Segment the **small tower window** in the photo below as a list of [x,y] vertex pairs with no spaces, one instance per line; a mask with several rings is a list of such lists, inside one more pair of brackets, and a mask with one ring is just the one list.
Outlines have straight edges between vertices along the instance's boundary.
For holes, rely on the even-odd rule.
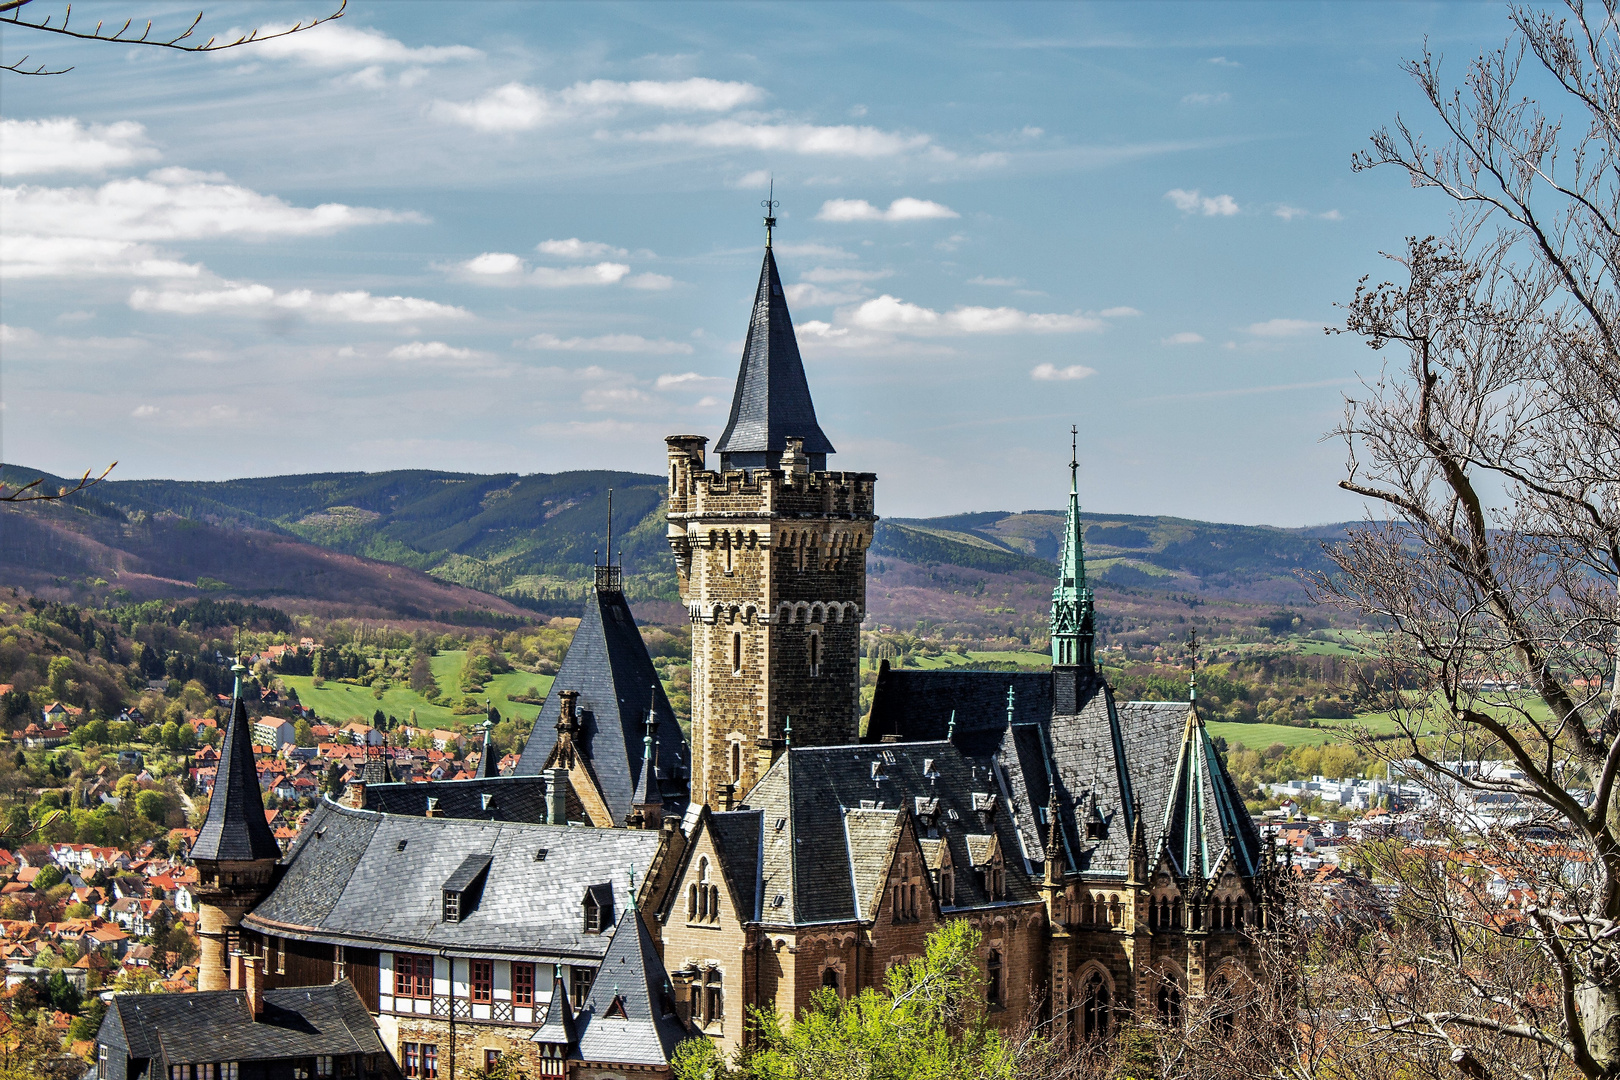
[[732,666],[734,675],[740,675],[742,671],[742,638],[740,632],[734,632],[732,640]]
[[821,642],[819,629],[812,628],[808,640],[809,672],[811,677],[819,677],[821,664]]
[[731,536],[728,532],[725,537],[724,549],[725,551],[725,574],[730,575],[734,572],[733,547]]
[[1003,1004],[1003,969],[1001,953],[997,950],[992,950],[989,954],[987,966],[988,974],[987,999],[992,1006],[999,1006]]
[[740,783],[741,751],[741,741],[733,740],[730,745],[730,766],[731,780],[734,785]]

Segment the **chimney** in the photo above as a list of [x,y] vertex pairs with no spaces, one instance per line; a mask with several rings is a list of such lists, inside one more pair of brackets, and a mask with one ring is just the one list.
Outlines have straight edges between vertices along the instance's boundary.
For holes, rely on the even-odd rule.
[[787,437],[780,459],[780,470],[784,473],[791,475],[797,474],[802,475],[809,472],[809,460],[803,450],[804,439],[797,437]]
[[345,790],[344,805],[354,809],[364,809],[365,803],[366,782],[362,779],[354,779],[349,782]]
[[577,702],[579,695],[578,690],[565,690],[560,692],[560,712],[558,724],[559,730],[565,730],[571,733],[577,731],[578,726],[577,711]]
[[264,1008],[263,995],[264,991],[258,958],[245,958],[243,969],[243,980],[242,987],[245,992],[247,1003],[255,1021],[262,1019]]
[[546,824],[567,825],[567,795],[569,782],[567,770],[562,768],[545,769],[546,801]]

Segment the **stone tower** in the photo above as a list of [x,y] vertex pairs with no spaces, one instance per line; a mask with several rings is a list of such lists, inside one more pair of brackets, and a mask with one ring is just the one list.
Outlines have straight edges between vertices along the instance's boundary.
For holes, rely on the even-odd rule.
[[191,854],[201,876],[198,884],[199,990],[231,989],[240,920],[270,892],[281,852],[266,819],[254,758],[251,727],[241,695],[241,675],[245,669],[237,663],[231,717],[225,729],[220,758],[207,815]]
[[728,424],[717,445],[719,471],[706,468],[704,435],[668,436],[669,481],[668,536],[676,558],[679,588],[693,625],[691,798],[720,810],[742,799],[786,746],[838,745],[858,740],[860,625],[866,613],[865,556],[875,525],[875,474],[828,471],[825,460],[835,449],[819,427],[768,235],[766,249]]

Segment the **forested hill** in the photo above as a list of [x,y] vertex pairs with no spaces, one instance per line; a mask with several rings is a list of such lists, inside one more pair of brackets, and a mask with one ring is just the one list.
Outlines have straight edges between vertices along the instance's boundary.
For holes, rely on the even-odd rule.
[[[544,610],[575,603],[597,550],[607,547],[608,489],[613,490],[614,548],[622,551],[633,599],[675,600],[675,585],[663,520],[664,479],[655,475],[592,471],[522,476],[403,470],[383,473],[330,473],[211,482],[110,480],[57,505],[7,508],[45,527],[78,530],[109,550],[136,547],[152,574],[191,582],[202,551],[218,547],[212,566],[243,558],[242,535],[271,537],[281,558],[323,549],[399,566]],[[1249,604],[1296,604],[1304,601],[1297,572],[1327,568],[1320,541],[1343,532],[1340,526],[1298,530],[1207,523],[1173,518],[1086,514],[1087,556],[1093,579],[1100,587],[1154,593],[1196,593]],[[1023,580],[1040,593],[1058,552],[1063,524],[1061,511],[1034,510],[881,521],[869,562],[875,580],[900,568],[911,591],[935,589],[967,600],[978,586],[962,583],[973,576]],[[64,576],[62,566],[32,565],[44,557],[0,542],[0,583],[17,583],[19,572]],[[240,593],[267,594],[243,584],[252,574],[210,572]],[[160,566],[165,546],[182,546],[188,555],[169,572]],[[9,466],[1,477],[14,485],[42,474]],[[913,604],[908,600],[895,615],[907,622]],[[874,589],[873,610],[881,616],[881,593]],[[927,619],[925,596],[915,614]]]

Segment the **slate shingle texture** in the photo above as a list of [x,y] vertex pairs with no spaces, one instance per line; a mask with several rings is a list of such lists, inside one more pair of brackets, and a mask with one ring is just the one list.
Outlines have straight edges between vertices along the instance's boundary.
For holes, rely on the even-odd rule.
[[588,596],[581,620],[514,772],[519,775],[539,775],[556,743],[561,690],[577,690],[581,729],[574,745],[589,758],[602,789],[602,796],[617,825],[626,821],[642,767],[649,699],[655,714],[655,768],[666,815],[679,816],[686,810],[690,760],[686,743],[623,593],[616,589],[594,589]]
[[[463,955],[514,955],[550,963],[595,961],[607,948],[607,936],[584,932],[583,900],[588,887],[607,882],[620,909],[627,904],[632,868],[644,877],[663,839],[659,831],[587,828],[384,815],[324,802],[305,825],[288,859],[285,873],[270,895],[243,921],[247,927],[271,934],[377,947],[443,949]],[[442,888],[473,854],[491,858],[476,906],[462,911],[458,922],[443,922]]]
[[577,1058],[597,1064],[667,1066],[677,1044],[692,1034],[676,1013],[669,979],[654,942],[637,910],[627,910],[619,921],[586,1000],[575,1020],[579,1029]]
[[803,453],[812,456],[811,469],[825,468],[824,455],[836,452],[818,422],[772,249],[766,249],[729,419],[714,450],[722,456],[722,471],[738,468],[774,468],[790,437],[803,439]]
[[239,696],[233,702],[232,716],[226,727],[217,774],[206,818],[191,852],[192,860],[249,861],[280,858],[280,849],[266,820],[253,754],[251,731],[245,705]]
[[956,716],[956,742],[967,754],[986,755],[995,751],[1007,726],[1007,688],[1014,688],[1014,723],[1045,723],[1052,715],[1052,679],[1046,672],[936,671],[880,669],[864,741],[875,743],[890,735],[907,742],[946,739],[953,711]]

